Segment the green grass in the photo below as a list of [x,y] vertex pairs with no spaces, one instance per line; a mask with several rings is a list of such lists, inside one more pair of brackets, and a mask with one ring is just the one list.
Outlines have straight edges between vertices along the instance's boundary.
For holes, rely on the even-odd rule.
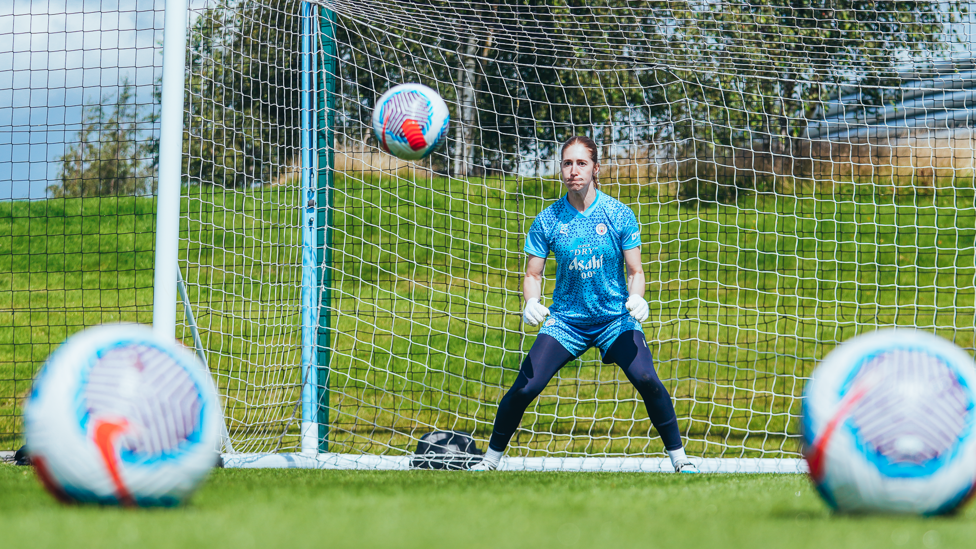
[[[972,350],[976,320],[976,195],[970,187],[929,189],[916,193],[869,183],[840,183],[814,194],[746,194],[734,204],[678,201],[670,186],[622,182],[603,189],[632,207],[641,219],[651,316],[645,326],[660,375],[672,393],[690,453],[714,456],[795,455],[802,383],[825,352],[853,334],[881,325],[917,326],[945,335]],[[557,183],[522,178],[460,179],[347,176],[336,178],[332,228],[331,444],[334,451],[401,452],[432,427],[463,429],[485,439],[498,401],[513,379],[535,332],[519,325],[523,237],[534,215],[560,193]],[[182,255],[194,308],[217,380],[228,399],[231,432],[243,450],[268,451],[295,448],[300,351],[300,211],[294,188],[278,187],[238,191],[194,187],[185,191]],[[82,326],[113,320],[151,320],[153,200],[144,198],[96,198],[0,203],[0,449],[11,449],[19,442],[21,405],[31,378],[53,347]],[[512,453],[648,455],[662,452],[637,396],[615,366],[603,366],[593,350],[562,372],[527,414]]]
[[85,327],[105,322],[125,321],[151,323],[154,231],[154,201],[146,198],[110,197],[108,198],[2,202],[0,206],[0,449],[13,449],[19,441],[21,406],[32,379],[49,353],[69,335]]
[[237,549],[276,547],[427,548],[434,546],[499,548],[592,547],[740,548],[773,547],[803,548],[846,547],[862,549],[877,547],[945,548],[970,546],[976,533],[976,507],[970,506],[953,518],[832,515],[818,498],[806,478],[798,475],[705,475],[557,473],[374,472],[273,470],[217,470],[186,507],[167,510],[133,510],[61,506],[43,492],[29,468],[0,467],[0,544],[6,547],[122,547],[157,548],[233,547]]

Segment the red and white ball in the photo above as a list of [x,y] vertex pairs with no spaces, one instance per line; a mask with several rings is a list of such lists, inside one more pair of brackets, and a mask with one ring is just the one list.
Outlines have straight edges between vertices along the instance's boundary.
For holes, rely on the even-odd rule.
[[828,505],[842,512],[875,512],[935,515],[954,512],[973,495],[976,481],[976,364],[969,354],[951,342],[930,333],[908,329],[886,329],[852,338],[827,355],[806,385],[803,406],[803,427],[806,457],[813,482]]
[[157,337],[149,327],[133,324],[115,324],[91,328],[75,334],[51,355],[34,382],[24,415],[26,443],[31,460],[45,487],[61,501],[72,502],[146,506],[173,506],[190,496],[217,462],[222,416],[211,378],[199,359],[172,339]]
[[424,85],[413,83],[396,85],[383,94],[376,103],[372,119],[373,130],[381,148],[385,151],[404,160],[418,160],[426,157],[436,148],[446,133],[449,125],[450,115],[446,104],[436,91]]

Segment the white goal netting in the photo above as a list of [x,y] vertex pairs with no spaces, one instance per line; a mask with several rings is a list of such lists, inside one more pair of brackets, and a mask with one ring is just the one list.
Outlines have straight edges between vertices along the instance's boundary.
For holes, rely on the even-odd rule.
[[[974,225],[969,43],[963,3],[880,2],[873,11],[842,10],[813,2],[801,8],[744,2],[539,2],[384,1],[324,2],[335,13],[336,63],[327,92],[334,139],[331,190],[330,299],[321,306],[331,325],[327,354],[330,452],[402,455],[431,429],[464,430],[485,441],[496,409],[536,332],[520,324],[523,237],[534,215],[562,193],[553,162],[560,141],[576,133],[591,135],[603,148],[602,190],[630,205],[641,220],[651,319],[644,325],[661,375],[673,397],[690,454],[720,457],[797,457],[799,400],[803,383],[820,357],[842,339],[879,326],[916,325],[973,347]],[[226,388],[232,435],[239,450],[279,452],[297,448],[302,263],[299,94],[300,6],[295,2],[206,4],[194,13],[188,74],[189,189],[185,267],[213,367]],[[528,412],[508,454],[528,456],[643,456],[663,453],[638,396],[619,370],[590,352],[563,370]],[[368,124],[374,100],[390,85],[417,81],[437,89],[451,107],[453,125],[444,146],[424,162],[404,163],[380,152]],[[318,67],[329,62],[318,44]]]
[[[237,451],[282,453],[301,450],[302,415],[323,421],[321,448],[335,453],[403,456],[430,430],[471,431],[484,449],[498,402],[512,382],[537,331],[520,323],[524,236],[535,215],[563,193],[554,162],[561,142],[573,134],[588,134],[601,146],[601,190],[631,206],[641,223],[650,317],[644,327],[660,376],[671,393],[689,455],[712,457],[798,458],[801,389],[819,359],[845,338],[882,326],[918,326],[973,350],[976,313],[976,206],[973,126],[976,77],[968,2],[571,1],[350,0],[319,2],[306,11],[298,0],[199,0],[191,3],[188,31],[180,266],[205,353],[225,400],[230,436]],[[527,412],[507,454],[528,457],[637,457],[665,455],[637,393],[615,365],[603,365],[593,349],[562,370]],[[444,144],[430,158],[410,164],[380,152],[369,125],[374,102],[389,86],[420,81],[440,92],[453,116]],[[321,382],[313,408],[303,407],[302,390]],[[548,261],[544,295],[551,295],[556,267]],[[191,324],[183,321],[177,334],[192,346]],[[303,377],[303,362],[322,374]]]

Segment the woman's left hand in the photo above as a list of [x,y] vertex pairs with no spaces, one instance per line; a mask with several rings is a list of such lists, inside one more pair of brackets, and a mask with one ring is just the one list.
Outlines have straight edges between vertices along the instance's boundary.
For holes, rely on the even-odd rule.
[[626,302],[625,306],[635,320],[642,323],[649,317],[649,308],[647,302],[643,297],[636,295],[630,295]]

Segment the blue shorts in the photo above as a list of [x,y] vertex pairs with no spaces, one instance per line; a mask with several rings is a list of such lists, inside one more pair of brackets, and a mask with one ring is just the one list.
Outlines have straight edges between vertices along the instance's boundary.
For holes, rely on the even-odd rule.
[[628,313],[606,323],[593,325],[582,325],[570,324],[561,319],[555,313],[549,315],[539,333],[548,335],[554,338],[568,350],[574,357],[578,357],[591,347],[595,346],[599,348],[601,355],[605,355],[618,336],[624,332],[634,330],[643,332],[640,324]]

